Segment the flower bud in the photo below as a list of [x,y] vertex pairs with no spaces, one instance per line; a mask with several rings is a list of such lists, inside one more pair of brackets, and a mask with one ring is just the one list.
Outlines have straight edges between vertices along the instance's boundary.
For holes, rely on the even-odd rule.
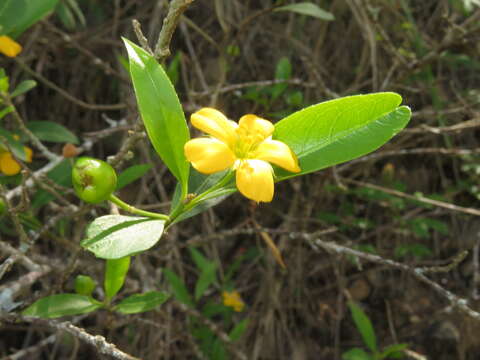
[[86,202],[96,204],[108,199],[116,188],[117,178],[115,171],[109,164],[101,160],[88,157],[81,157],[76,161],[72,171],[72,178],[73,186],[78,197]]

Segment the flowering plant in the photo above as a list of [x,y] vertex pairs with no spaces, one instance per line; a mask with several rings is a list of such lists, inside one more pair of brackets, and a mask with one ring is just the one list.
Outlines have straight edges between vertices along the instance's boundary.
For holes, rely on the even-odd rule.
[[[127,40],[124,40],[129,56],[130,72],[140,112],[148,136],[155,150],[178,182],[173,197],[169,214],[155,213],[129,205],[114,195],[117,185],[117,177],[113,168],[103,161],[90,158],[79,158],[73,168],[72,183],[77,194],[84,202],[97,203],[107,200],[134,216],[116,214],[97,217],[88,227],[81,246],[100,258],[107,259],[103,302],[92,297],[92,289],[96,288],[92,280],[86,277],[79,278],[75,294],[59,294],[40,299],[25,310],[25,314],[44,317],[53,317],[84,313],[103,308],[126,313],[148,311],[168,299],[168,294],[153,292],[133,295],[113,307],[111,301],[123,285],[132,255],[148,250],[158,242],[166,229],[217,204],[238,190],[245,197],[256,202],[271,202],[274,196],[274,183],[294,177],[310,173],[362,156],[380,147],[406,126],[411,116],[410,108],[400,105],[402,98],[397,94],[389,92],[344,97],[313,105],[296,112],[275,123],[252,114],[243,115],[237,124],[218,110],[206,107],[199,109],[190,116],[191,124],[207,135],[191,139],[184,113],[176,92],[163,68],[151,54]],[[195,251],[191,254],[202,272],[194,292],[196,300],[215,279],[215,267]],[[222,295],[224,305],[238,312],[243,309],[244,303],[237,292],[224,291]],[[185,304],[194,304],[174,273],[165,270],[165,274]],[[273,252],[279,253],[272,241],[266,240]]]
[[[191,115],[191,124],[209,136],[191,139],[180,101],[167,75],[152,55],[129,41],[124,39],[129,57],[130,71],[141,115],[148,135],[157,153],[178,181],[169,214],[158,214],[135,208],[111,194],[103,197],[117,204],[121,209],[138,216],[108,215],[95,219],[88,229],[86,238],[81,245],[101,258],[110,259],[125,257],[149,249],[158,242],[165,229],[218,203],[237,190],[246,197],[257,202],[270,202],[274,195],[274,182],[309,173],[356,158],[377,149],[405,127],[410,118],[411,113],[408,107],[400,105],[402,98],[397,94],[389,92],[345,97],[321,103],[305,108],[286,117],[275,124],[252,114],[243,115],[237,123],[230,120],[221,112],[212,108],[202,108]],[[82,192],[82,184],[75,184],[76,192]],[[76,174],[73,180],[80,178],[82,174]]]

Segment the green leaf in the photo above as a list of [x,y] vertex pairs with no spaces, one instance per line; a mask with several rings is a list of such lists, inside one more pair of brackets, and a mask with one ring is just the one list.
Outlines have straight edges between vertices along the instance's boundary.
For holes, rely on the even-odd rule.
[[[204,211],[226,199],[228,196],[237,191],[233,178],[232,181],[224,187],[217,190],[213,191],[194,207],[186,211],[173,220],[172,224],[176,223],[196,215]],[[193,168],[190,173],[189,182],[189,191],[194,194],[200,194],[219,182],[226,175],[226,171],[209,175],[201,174]],[[172,209],[174,209],[180,205],[180,190],[177,185],[172,202]]]
[[123,300],[117,305],[115,306],[114,310],[120,313],[125,314],[131,314],[145,312],[151,310],[160,305],[164,303],[171,296],[168,294],[163,292],[155,291],[145,293],[141,294],[135,294]]
[[188,178],[190,166],[184,155],[184,145],[189,139],[189,132],[180,102],[174,88],[164,70],[152,56],[136,45],[126,39],[123,39],[129,55],[130,71],[140,112],[148,135],[156,151],[173,174],[182,184],[182,199],[187,193]]
[[126,169],[119,174],[117,180],[117,190],[122,188],[140,178],[152,168],[153,164],[141,164],[137,165],[134,165]]
[[116,259],[108,259],[106,262],[105,276],[104,283],[105,295],[108,303],[118,292],[122,287],[124,283],[130,264],[131,256],[127,256],[122,258]]
[[371,322],[370,320],[360,307],[353,302],[349,302],[348,305],[352,314],[353,319],[357,328],[362,336],[364,342],[367,346],[372,352],[377,352],[376,336]]
[[[72,176],[71,175],[72,167],[71,163],[68,159],[64,159],[55,167],[47,173],[47,177],[51,180],[60,185],[66,187],[71,188],[72,184],[71,180]],[[56,197],[46,190],[40,189],[35,194],[33,199],[31,203],[32,208],[38,209],[43,206],[55,198]]]
[[196,265],[200,270],[200,275],[196,283],[195,290],[195,299],[197,300],[201,298],[201,297],[211,284],[217,281],[216,275],[216,271],[217,267],[215,263],[210,261],[202,255],[199,251],[194,248],[189,248],[190,254]]
[[[275,78],[277,80],[287,80],[291,77],[292,67],[290,62],[288,58],[284,57],[279,60],[276,67]],[[289,85],[285,83],[279,83],[271,87],[271,95],[272,101],[282,94]]]
[[63,126],[57,123],[48,121],[31,121],[27,123],[27,128],[42,141],[54,142],[61,143],[69,143],[78,144],[79,142],[77,136]]
[[192,308],[194,307],[194,303],[182,279],[177,276],[174,272],[169,269],[164,269],[163,272],[172,289],[174,295],[177,300]]
[[13,38],[17,37],[24,31],[48,14],[49,12],[53,11],[59,0],[2,0],[3,4],[0,5],[0,23],[2,27],[0,31],[0,35],[5,34]]
[[287,57],[282,57],[278,62],[276,67],[275,78],[277,80],[287,80],[291,77],[292,67],[291,63]]
[[14,107],[13,106],[10,106],[6,107],[4,109],[0,110],[0,119],[3,119],[5,116],[14,111]]
[[23,161],[27,160],[26,159],[26,155],[24,149],[24,145],[13,137],[13,135],[8,131],[2,128],[0,128],[0,146],[3,146],[7,151],[7,145],[16,157]]
[[249,322],[249,318],[245,318],[237,324],[235,326],[230,332],[229,334],[229,338],[233,341],[235,341],[239,340],[239,339],[246,330]]
[[53,318],[65,316],[83,314],[91,312],[102,307],[102,304],[88,296],[76,294],[59,294],[46,297],[38,300],[21,313],[25,316],[32,316],[44,318]]
[[375,150],[384,144],[405,127],[411,116],[411,110],[407,106],[397,107],[401,101],[401,97],[394,93],[376,93],[374,94],[352,96],[336,99],[311,106],[294,113],[278,122],[275,127],[274,138],[287,144],[298,157],[301,171],[295,174],[279,169],[276,171],[277,181],[312,172],[356,158]]
[[372,356],[367,353],[363,350],[359,348],[353,348],[348,351],[342,354],[342,360],[374,360]]
[[314,17],[327,21],[331,21],[335,19],[333,14],[322,9],[317,5],[313,3],[307,2],[301,2],[303,3],[298,3],[282,6],[274,10],[277,11],[288,11],[297,13]]
[[37,85],[37,82],[33,80],[24,80],[19,84],[11,94],[12,99],[13,98],[27,92],[32,89]]
[[408,344],[394,344],[389,346],[384,349],[380,356],[381,358],[382,359],[390,357],[395,359],[404,357],[405,354],[403,352],[408,346]]
[[210,263],[207,267],[203,268],[198,279],[196,283],[195,290],[195,298],[196,300],[200,299],[208,288],[212,283],[216,282],[216,271],[217,267],[214,263]]
[[81,246],[94,253],[97,257],[107,259],[115,259],[136,254],[152,247],[158,242],[163,232],[165,221],[141,217],[137,217],[118,215],[107,215],[95,219],[88,227],[86,233],[86,239],[82,240]]
[[196,265],[200,270],[203,270],[211,266],[213,263],[206,258],[201,252],[196,249],[192,247],[189,247],[188,249],[192,258]]

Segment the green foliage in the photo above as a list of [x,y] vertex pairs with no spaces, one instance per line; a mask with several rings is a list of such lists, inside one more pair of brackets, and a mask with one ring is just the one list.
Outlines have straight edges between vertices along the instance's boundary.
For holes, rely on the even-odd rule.
[[79,140],[77,136],[63,126],[57,123],[48,121],[31,121],[27,123],[27,128],[40,140],[49,142],[78,144]]
[[316,171],[366,154],[378,148],[404,128],[409,121],[411,113],[407,106],[398,107],[402,98],[396,93],[377,93],[375,94],[350,96],[321,103],[301,110],[287,117],[276,124],[274,138],[287,144],[298,157],[302,171],[295,174],[280,170],[276,172],[278,181],[284,179]]
[[155,245],[160,238],[164,229],[165,221],[141,217],[135,217],[119,215],[106,215],[95,219],[88,227],[86,231],[86,237],[81,243],[82,247],[92,252],[98,257],[106,259],[116,259],[135,254],[148,249]]
[[102,304],[96,301],[89,296],[77,294],[59,294],[46,297],[38,300],[22,312],[22,315],[46,318],[52,318],[76,315],[88,313],[96,310],[102,307]]
[[[207,289],[212,285],[218,285],[218,281],[216,273],[217,267],[215,263],[208,259],[198,250],[194,248],[189,248],[190,255],[199,273],[199,275],[195,284],[194,297],[192,297],[186,285],[181,278],[169,269],[164,269],[163,272],[172,289],[173,294],[176,300],[192,308],[200,308],[202,299],[205,295]],[[217,360],[229,359],[222,340],[218,339],[215,333],[207,326],[192,317],[192,326],[190,330],[192,334],[200,343],[200,348],[205,355],[210,359],[219,359]],[[231,314],[233,310],[229,307],[222,304],[215,303],[208,301],[201,311],[202,315],[210,319],[215,317],[222,316],[225,328],[232,328],[229,332],[229,337],[232,341],[236,341],[243,335],[247,328],[249,320],[246,318],[236,323],[233,320]],[[249,253],[240,257],[227,269],[228,279],[242,262],[253,255]],[[231,288],[231,284],[225,283],[222,288]]]
[[17,37],[33,24],[40,20],[50,12],[53,11],[59,0],[44,0],[40,1],[36,0],[3,0],[3,2],[0,6],[0,35],[7,35],[13,38]]
[[116,259],[108,259],[106,262],[106,267],[104,283],[105,295],[106,301],[109,303],[111,299],[115,296],[122,287],[124,283],[130,264],[130,255],[125,257]]
[[37,84],[36,81],[32,80],[24,80],[17,86],[11,94],[10,93],[11,98],[21,95],[29,91],[35,87],[36,87]]
[[403,350],[407,348],[407,344],[395,344],[388,346],[382,351],[379,350],[377,346],[377,340],[372,323],[363,310],[351,300],[348,304],[350,310],[356,327],[362,337],[363,341],[369,350],[369,353],[360,348],[353,348],[347,351],[342,354],[342,360],[380,360],[390,358],[400,359],[404,357]]
[[21,313],[26,316],[32,316],[44,318],[53,318],[83,314],[95,311],[102,308],[109,311],[113,311],[122,314],[132,314],[150,311],[164,303],[168,299],[170,295],[166,293],[158,291],[151,291],[146,293],[134,294],[122,300],[118,304],[111,306],[111,300],[123,286],[130,262],[130,257],[120,258],[122,259],[107,260],[105,268],[105,277],[104,282],[105,298],[103,302],[99,302],[91,296],[97,283],[91,277],[83,275],[78,275],[75,280],[75,288],[76,294],[58,294],[39,299]]
[[60,20],[63,24],[68,30],[74,30],[79,23],[82,27],[86,25],[85,17],[81,9],[76,0],[64,0],[59,2],[57,6],[55,11]]
[[194,303],[182,279],[177,276],[174,272],[169,269],[164,269],[163,272],[172,289],[173,294],[177,300],[186,305],[193,308],[194,307]]
[[375,352],[377,351],[377,342],[374,330],[371,321],[359,306],[352,302],[349,302],[348,305],[352,315],[355,324],[357,328],[362,336],[364,342],[370,350],[370,351]]
[[199,251],[192,247],[189,248],[191,256],[200,272],[195,288],[195,300],[199,300],[203,295],[208,288],[212,283],[217,282],[216,275],[217,267],[215,263],[208,260],[202,255]]
[[116,311],[123,314],[131,314],[140,313],[152,310],[166,301],[167,301],[170,295],[163,292],[155,291],[151,291],[146,293],[140,294],[135,294],[128,297],[117,304],[114,309]]
[[[47,177],[55,183],[59,185],[71,188],[72,184],[71,179],[72,167],[71,162],[66,159],[62,161],[55,167],[47,173]],[[34,196],[31,203],[33,209],[40,208],[50,202],[55,196],[49,192],[43,189],[39,189]]]
[[177,95],[167,75],[163,69],[152,56],[142,49],[124,38],[125,45],[129,54],[130,71],[135,91],[140,112],[150,139],[157,153],[173,174],[182,184],[182,200],[187,194],[187,189],[189,169],[189,164],[186,160],[183,149],[190,136],[182,108]]
[[331,21],[335,19],[333,14],[322,9],[317,5],[313,3],[309,2],[302,2],[300,3],[290,4],[276,8],[274,11],[288,11],[317,18],[323,20],[327,21]]
[[152,168],[152,164],[138,164],[127,168],[118,175],[116,191],[124,187],[140,178],[148,172]]
[[26,154],[24,149],[24,145],[14,137],[14,134],[0,127],[0,150],[5,151],[11,151],[15,156],[23,161],[27,160],[26,159]]

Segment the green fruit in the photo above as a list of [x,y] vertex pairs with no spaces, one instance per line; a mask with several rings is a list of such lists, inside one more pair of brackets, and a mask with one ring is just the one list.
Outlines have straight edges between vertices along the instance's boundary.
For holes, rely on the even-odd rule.
[[109,164],[101,160],[88,157],[81,157],[76,161],[72,171],[72,180],[75,191],[79,198],[86,202],[96,204],[108,199],[116,188],[117,178],[115,171]]
[[90,276],[82,275],[78,275],[75,280],[75,292],[81,295],[91,296],[92,293],[96,285],[96,283]]

